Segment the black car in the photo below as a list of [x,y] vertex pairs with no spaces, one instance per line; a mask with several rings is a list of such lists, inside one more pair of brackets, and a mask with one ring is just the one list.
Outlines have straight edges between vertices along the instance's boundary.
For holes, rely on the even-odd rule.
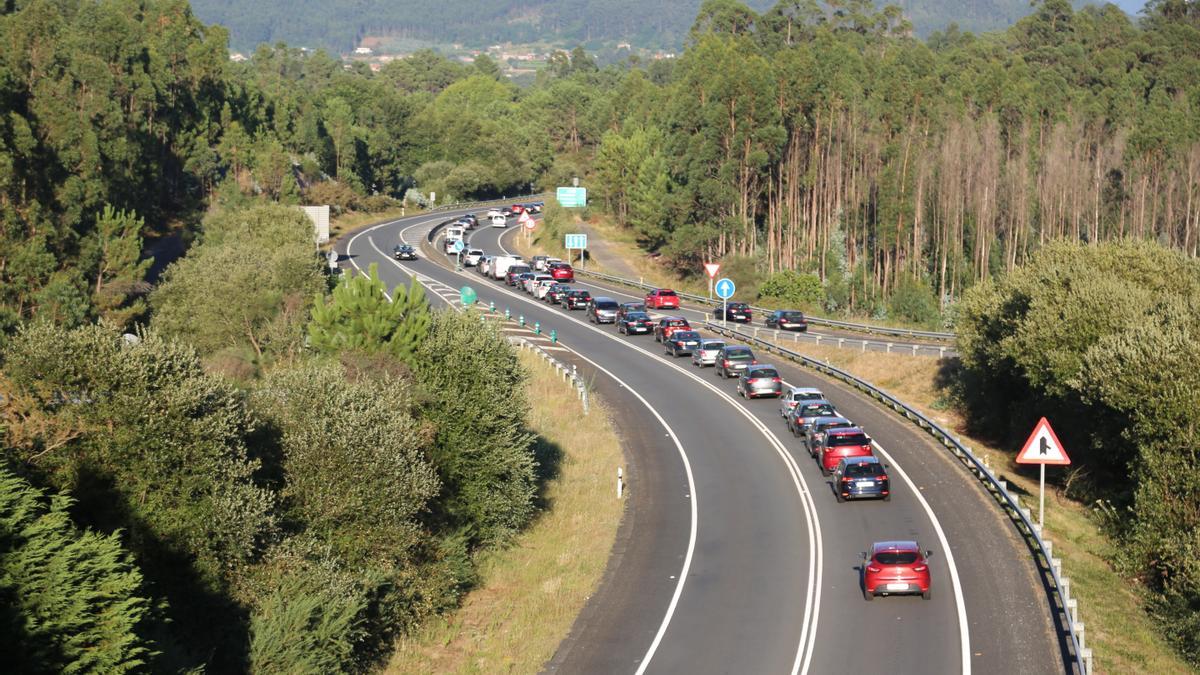
[[516,285],[516,277],[522,274],[532,272],[531,268],[527,265],[510,265],[505,274],[505,281],[508,286],[512,286]]
[[617,317],[618,321],[627,314],[633,312],[642,313],[646,313],[646,308],[644,302],[626,302],[619,305],[617,312]]
[[701,338],[700,333],[689,330],[680,330],[672,333],[663,341],[665,349],[665,353],[675,357],[682,355],[689,355],[699,346]]
[[653,323],[650,317],[647,313],[639,311],[627,311],[623,315],[619,313],[616,322],[618,332],[628,335],[635,334],[646,334],[652,331]]
[[556,283],[551,286],[545,295],[543,299],[550,304],[559,304],[563,295],[572,290],[570,286],[566,284]]
[[886,466],[873,456],[857,456],[842,458],[833,473],[833,484],[838,502],[842,502],[850,499],[865,498],[880,498],[885,501],[890,501],[890,483],[886,471]]
[[571,310],[585,308],[591,300],[590,292],[586,290],[574,289],[563,294],[561,300],[561,305],[566,309]]
[[417,260],[417,254],[415,249],[412,245],[404,244],[396,246],[393,250],[394,258],[398,260]]
[[748,304],[740,302],[731,302],[726,305],[719,305],[714,311],[714,318],[721,320],[726,320],[738,322],[749,323],[752,318],[751,308]]
[[808,327],[807,320],[802,312],[794,310],[776,310],[766,317],[765,322],[766,327],[787,330],[793,330],[806,332]]

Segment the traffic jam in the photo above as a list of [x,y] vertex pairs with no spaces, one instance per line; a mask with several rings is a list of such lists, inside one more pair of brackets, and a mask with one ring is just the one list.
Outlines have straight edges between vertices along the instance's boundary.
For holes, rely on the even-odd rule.
[[[611,324],[617,333],[626,336],[646,336],[662,346],[663,353],[671,358],[688,357],[695,368],[710,368],[722,380],[734,380],[736,394],[748,400],[768,398],[778,401],[778,412],[788,430],[813,460],[824,477],[830,478],[837,503],[862,500],[890,501],[892,493],[887,464],[876,453],[872,439],[863,428],[838,412],[836,406],[817,388],[787,386],[776,366],[759,360],[751,347],[704,336],[693,328],[686,317],[669,312],[680,310],[680,297],[673,289],[659,288],[648,291],[641,301],[623,302],[608,296],[593,296],[589,290],[572,286],[575,276],[572,264],[551,256],[491,255],[480,249],[467,247],[465,232],[479,224],[470,214],[445,227],[444,251],[460,266],[474,269],[481,276],[523,292],[565,312],[581,311],[589,324]],[[927,561],[933,551],[923,550],[915,540],[876,541],[863,555],[861,568],[863,596],[869,601],[880,595],[918,595],[927,600],[931,597],[931,577]],[[715,320],[749,323],[754,316],[748,303],[728,301],[734,290],[732,282],[723,278],[716,286],[718,296],[726,300],[712,313]],[[804,313],[794,310],[776,310],[765,319],[766,325],[784,330],[807,330]],[[519,204],[499,212],[505,218],[514,213],[532,212],[541,205]]]

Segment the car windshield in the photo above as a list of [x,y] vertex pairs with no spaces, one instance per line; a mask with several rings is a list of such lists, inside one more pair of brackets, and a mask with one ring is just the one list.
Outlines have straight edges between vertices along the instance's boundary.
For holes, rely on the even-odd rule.
[[700,337],[699,333],[692,331],[677,331],[670,337],[675,340],[698,340]]
[[595,304],[596,308],[606,310],[615,310],[618,306],[615,301],[597,301]]
[[778,377],[778,372],[773,369],[756,369],[751,371],[749,377],[752,378],[774,378]]
[[829,436],[826,443],[830,446],[858,446],[867,445],[871,442],[866,435],[861,433],[854,434],[834,434]]
[[918,556],[917,552],[905,551],[903,552],[880,552],[875,555],[876,562],[883,565],[907,565],[917,562]]
[[851,464],[846,466],[845,475],[852,477],[872,477],[883,473],[881,465],[866,463],[864,464]]
[[814,404],[812,405],[806,405],[801,407],[801,412],[803,416],[814,417],[828,415],[832,415],[835,411],[831,404]]

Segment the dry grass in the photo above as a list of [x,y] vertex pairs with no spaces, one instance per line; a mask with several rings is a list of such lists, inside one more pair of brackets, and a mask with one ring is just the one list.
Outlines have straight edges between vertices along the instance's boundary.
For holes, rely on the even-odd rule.
[[[1135,581],[1122,578],[1100,554],[1120,545],[1107,537],[1096,524],[1087,505],[1064,496],[1059,489],[1047,493],[1046,530],[1053,543],[1056,556],[1062,557],[1064,573],[1072,580],[1072,594],[1079,599],[1081,617],[1087,628],[1087,645],[1093,649],[1095,670],[1099,673],[1188,673],[1194,671],[1168,647],[1146,612],[1145,603]],[[963,417],[947,406],[947,393],[936,385],[941,364],[937,359],[802,345],[794,350],[848,371],[899,398],[960,436],[977,455],[985,456],[1001,477],[1020,490],[1035,496],[1039,487],[1036,472],[1024,473],[1012,460],[1016,452],[1006,452],[966,435]]]
[[454,614],[433,620],[416,634],[397,643],[397,650],[386,673],[537,673],[552,656],[601,578],[622,514],[622,503],[615,498],[615,468],[623,463],[622,452],[606,411],[592,399],[591,414],[585,417],[572,389],[541,358],[522,352],[522,360],[532,375],[529,390],[532,407],[529,416],[531,426],[544,440],[561,448],[560,474],[547,487],[546,496],[552,506],[508,549],[488,554],[480,562],[481,583]]

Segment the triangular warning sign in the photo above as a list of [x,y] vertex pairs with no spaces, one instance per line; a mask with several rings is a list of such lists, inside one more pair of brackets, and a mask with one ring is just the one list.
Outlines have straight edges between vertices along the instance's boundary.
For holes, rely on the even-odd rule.
[[720,263],[705,263],[704,267],[708,276],[710,279],[715,278],[720,268]]
[[532,217],[530,216],[528,212],[522,212],[521,216],[518,219],[518,223],[525,224],[532,221]]
[[1038,423],[1021,451],[1016,458],[1016,463],[1031,464],[1069,465],[1071,461],[1050,425],[1047,419],[1043,417]]

